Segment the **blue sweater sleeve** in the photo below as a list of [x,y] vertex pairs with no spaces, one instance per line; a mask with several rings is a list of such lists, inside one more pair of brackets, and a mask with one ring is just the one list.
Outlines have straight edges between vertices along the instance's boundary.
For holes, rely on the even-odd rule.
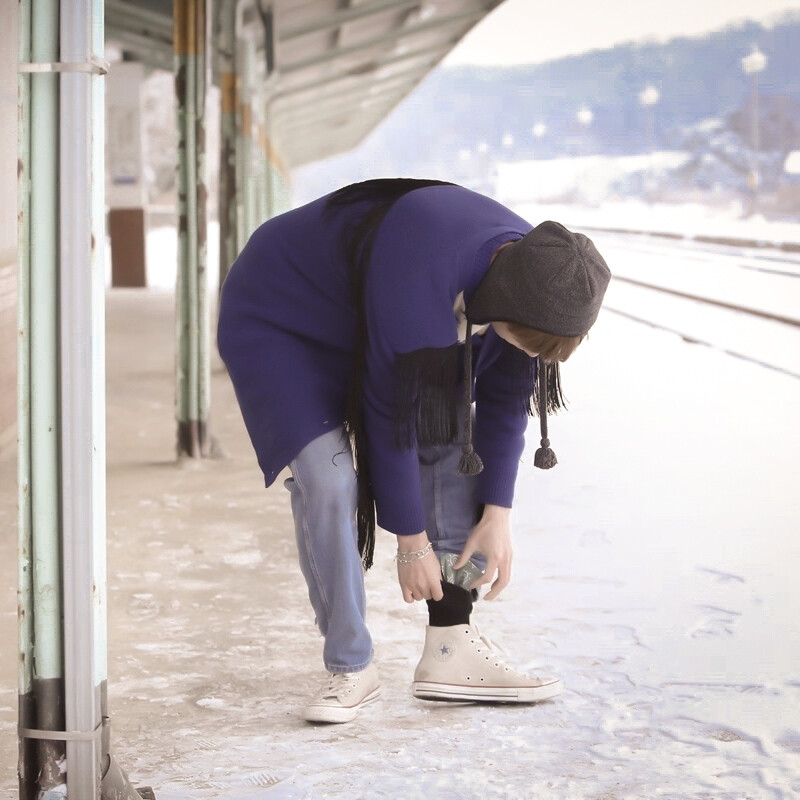
[[[383,316],[374,309],[370,315],[372,324],[367,352],[367,372],[365,380],[364,408],[372,482],[376,501],[378,525],[395,534],[415,534],[425,529],[425,513],[422,501],[417,448],[400,449],[396,441],[395,390],[397,373],[395,358],[398,353],[411,352],[422,347],[448,347],[455,339],[455,320],[447,298],[436,300],[437,294],[420,295],[426,299],[413,303],[412,294],[396,293],[389,311],[383,306]],[[489,330],[484,346],[493,351],[486,367],[478,372],[475,385],[476,413],[474,444],[485,466],[478,480],[478,502],[512,507],[519,462],[523,449],[528,417],[522,402],[520,363],[525,355]],[[425,326],[414,325],[420,318],[422,309],[429,313]],[[443,304],[438,314],[433,314],[430,305]]]
[[[500,347],[500,354],[476,379],[475,447],[485,466],[478,479],[478,502],[507,507],[512,506],[519,461],[524,448],[524,437],[528,419],[527,412],[522,403],[523,396],[520,385],[520,359],[526,357],[511,345],[501,340],[493,332],[489,332],[495,346]],[[532,365],[535,371],[535,358]]]
[[401,451],[395,444],[395,429],[393,415],[393,405],[385,388],[392,385],[381,378],[381,372],[374,370],[367,378],[364,405],[364,413],[367,436],[370,472],[375,500],[378,525],[388,531],[400,535],[416,534],[425,530],[425,517],[422,499],[419,466],[416,448]]

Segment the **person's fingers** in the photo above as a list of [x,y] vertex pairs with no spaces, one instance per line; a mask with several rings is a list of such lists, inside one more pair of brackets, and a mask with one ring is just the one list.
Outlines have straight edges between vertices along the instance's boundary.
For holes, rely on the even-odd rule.
[[470,584],[470,589],[476,588],[482,585],[492,582],[493,579],[498,566],[496,561],[489,561],[482,576],[478,578]]
[[510,581],[510,563],[507,562],[499,567],[497,580],[492,584],[491,589],[485,596],[484,599],[489,600],[495,599],[508,585]]
[[437,575],[436,579],[432,578],[424,585],[423,597],[427,600],[441,600],[443,597],[443,592],[440,579]]
[[500,572],[496,581],[492,584],[492,588],[487,592],[483,599],[486,600],[494,600],[508,585],[508,578]]
[[466,565],[466,564],[474,553],[476,549],[468,541],[464,549],[452,566],[455,569],[459,569]]
[[428,573],[428,587],[430,592],[429,599],[437,601],[443,599],[442,578],[442,571],[438,556],[431,561]]
[[421,600],[440,600],[444,597],[441,585],[441,569],[437,555],[429,554],[424,559],[407,564],[399,565],[399,572],[402,572],[401,587],[404,599],[408,604]]

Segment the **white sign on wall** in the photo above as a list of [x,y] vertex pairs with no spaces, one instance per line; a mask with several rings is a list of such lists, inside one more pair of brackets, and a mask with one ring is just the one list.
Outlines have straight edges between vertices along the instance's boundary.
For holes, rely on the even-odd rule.
[[110,208],[142,208],[145,203],[141,99],[141,88],[144,77],[143,65],[130,62],[116,62],[111,65],[106,82],[106,123],[107,201]]

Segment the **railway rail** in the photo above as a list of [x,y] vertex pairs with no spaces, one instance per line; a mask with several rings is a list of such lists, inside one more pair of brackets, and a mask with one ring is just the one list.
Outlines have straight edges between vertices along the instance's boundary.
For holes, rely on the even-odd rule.
[[707,241],[710,237],[691,239],[660,236],[645,236],[629,231],[591,229],[591,235],[611,266],[613,276],[604,307],[608,311],[650,326],[677,334],[689,343],[705,345],[800,379],[800,245],[756,243],[751,240]]

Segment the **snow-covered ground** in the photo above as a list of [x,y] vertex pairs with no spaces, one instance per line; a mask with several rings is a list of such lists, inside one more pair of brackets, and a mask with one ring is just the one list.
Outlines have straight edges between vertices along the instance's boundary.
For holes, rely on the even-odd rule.
[[[768,253],[698,245],[692,242],[599,233],[591,235],[613,269],[614,277],[605,299],[605,308],[677,333],[690,340],[712,345],[722,350],[800,378],[800,257],[795,254]],[[749,313],[733,309],[747,309]]]
[[537,201],[550,202],[555,198],[576,193],[586,201],[596,205],[607,199],[617,183],[634,175],[656,175],[678,169],[692,159],[691,153],[679,151],[660,151],[649,154],[618,156],[596,155],[574,156],[511,162],[497,162],[496,195],[499,200],[508,205]]
[[[548,473],[533,469],[534,428],[521,466],[515,515],[515,580],[496,603],[480,603],[474,619],[524,667],[555,672],[566,682],[563,696],[532,707],[433,704],[412,699],[408,688],[423,638],[424,608],[403,604],[393,575],[392,536],[380,536],[375,567],[367,576],[370,617],[383,684],[383,701],[349,726],[313,727],[299,720],[298,710],[321,676],[320,649],[295,556],[288,500],[279,482],[265,492],[226,376],[215,362],[212,427],[230,456],[225,460],[175,465],[172,411],[173,300],[168,292],[115,290],[108,297],[109,680],[114,752],[135,783],[153,785],[159,800],[445,798],[449,800],[739,800],[790,799],[800,794],[800,594],[797,577],[800,566],[800,380],[606,312],[562,373],[571,409],[551,421],[551,440],[561,463]],[[7,447],[0,459],[0,598],[0,797],[15,797],[15,636],[14,453]]]
[[571,227],[595,227],[675,234],[691,239],[697,236],[725,237],[735,239],[747,239],[768,243],[800,243],[800,220],[771,220],[760,215],[742,216],[741,206],[737,203],[716,207],[695,203],[682,203],[678,204],[658,203],[649,204],[639,199],[608,201],[597,207],[547,203],[521,203],[513,206],[519,214],[533,223],[550,218],[560,220]]
[[[595,155],[497,164],[495,196],[501,202],[515,209],[532,223],[547,218],[555,218],[575,227],[590,226],[673,233],[689,237],[700,235],[745,238],[769,242],[800,242],[800,220],[769,220],[758,214],[747,213],[739,200],[720,200],[715,206],[692,202],[677,203],[647,202],[638,198],[621,199],[614,196],[614,184],[634,174],[656,176],[679,167],[689,158],[687,153],[666,151],[645,155],[612,157]],[[580,198],[583,203],[559,203],[558,199],[569,196]]]

